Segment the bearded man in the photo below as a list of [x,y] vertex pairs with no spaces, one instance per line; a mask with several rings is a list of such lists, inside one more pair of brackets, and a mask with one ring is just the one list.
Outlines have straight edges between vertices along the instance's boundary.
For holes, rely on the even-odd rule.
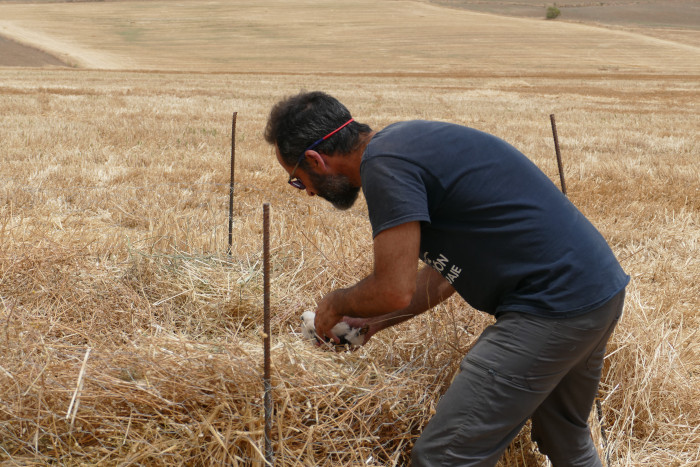
[[[495,316],[495,323],[487,328],[461,362],[459,374],[441,399],[435,413],[412,449],[413,466],[493,466],[528,419],[532,419],[532,438],[555,466],[601,466],[587,422],[599,384],[606,344],[622,313],[625,288],[629,280],[602,235],[533,163],[511,145],[492,135],[459,125],[427,121],[397,122],[377,132],[355,120],[340,101],[322,92],[305,92],[279,101],[270,112],[264,138],[275,146],[278,163],[289,173],[289,184],[312,195],[319,195],[341,210],[351,207],[362,189],[367,203],[373,237],[374,271],[351,287],[332,291],[319,302],[314,325],[319,337],[339,341],[330,330],[341,320],[353,327],[369,326],[364,343],[375,333],[419,315],[457,292],[471,307]],[[419,258],[426,266],[416,269]]]

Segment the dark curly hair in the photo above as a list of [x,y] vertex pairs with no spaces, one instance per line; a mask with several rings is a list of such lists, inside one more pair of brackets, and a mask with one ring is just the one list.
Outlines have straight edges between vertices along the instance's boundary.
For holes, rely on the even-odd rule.
[[[266,125],[264,136],[267,142],[271,144],[276,144],[285,163],[292,166],[296,164],[303,151],[316,141],[336,129],[351,118],[351,114],[345,106],[332,96],[320,91],[308,92],[303,91],[296,95],[283,99],[273,106]],[[360,142],[360,135],[373,131],[368,125],[354,121],[317,147],[318,151],[330,155],[340,155],[350,153]]]

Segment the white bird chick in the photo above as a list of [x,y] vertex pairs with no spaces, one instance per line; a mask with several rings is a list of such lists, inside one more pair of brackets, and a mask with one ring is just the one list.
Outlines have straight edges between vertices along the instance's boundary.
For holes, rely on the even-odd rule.
[[[365,338],[365,334],[369,331],[368,326],[364,326],[360,328],[352,328],[346,323],[341,321],[332,328],[332,332],[340,339],[340,346],[348,345],[355,346],[359,346],[363,345]],[[315,318],[315,312],[311,311],[306,311],[301,315],[302,325],[302,335],[309,340],[315,340],[320,342],[320,337],[316,335],[314,322]],[[330,338],[325,340],[330,343]]]

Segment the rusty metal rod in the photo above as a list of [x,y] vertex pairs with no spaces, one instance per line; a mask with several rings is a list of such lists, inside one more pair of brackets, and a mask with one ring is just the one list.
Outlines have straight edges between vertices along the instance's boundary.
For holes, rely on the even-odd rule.
[[229,203],[229,215],[228,238],[228,252],[230,256],[232,254],[233,230],[233,211],[234,189],[235,161],[235,138],[236,126],[237,112],[233,112],[232,118],[231,139],[231,155],[230,178]]
[[264,401],[265,423],[264,435],[265,441],[265,459],[268,465],[274,465],[274,455],[271,438],[272,422],[272,403],[270,373],[271,369],[270,344],[271,331],[270,328],[270,270],[269,223],[270,225],[269,215],[270,203],[263,203],[263,271],[264,291],[263,341],[264,355]]
[[610,465],[610,453],[608,447],[608,442],[606,434],[606,425],[604,419],[603,420],[602,405],[600,399],[596,398],[595,402],[600,426],[600,431],[602,439],[603,445],[603,449],[605,454],[606,460],[606,466],[609,467]]
[[555,118],[554,114],[550,114],[550,117],[553,134],[554,141],[557,160],[560,179],[562,193],[563,192],[566,196],[567,192],[563,169],[563,165],[561,155],[558,138],[556,125]]

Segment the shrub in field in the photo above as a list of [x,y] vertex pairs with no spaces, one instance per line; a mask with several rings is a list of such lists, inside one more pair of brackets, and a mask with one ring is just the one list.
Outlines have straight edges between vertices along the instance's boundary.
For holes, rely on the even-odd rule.
[[547,8],[546,15],[546,19],[554,19],[558,17],[561,13],[561,11],[555,6],[551,6]]

